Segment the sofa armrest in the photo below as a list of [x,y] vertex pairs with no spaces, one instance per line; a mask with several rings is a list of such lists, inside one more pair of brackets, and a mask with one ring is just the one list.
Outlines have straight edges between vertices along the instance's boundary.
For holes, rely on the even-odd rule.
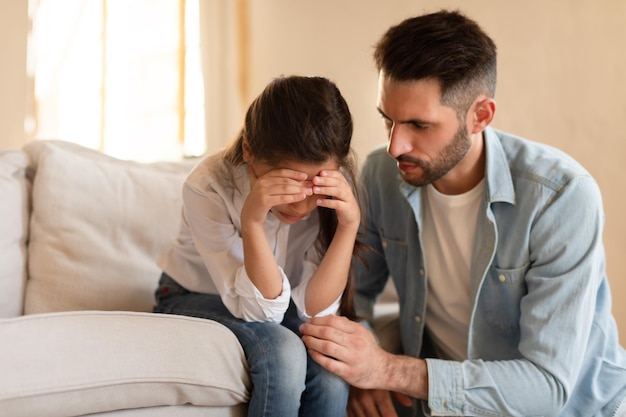
[[208,320],[180,316],[127,312],[89,312],[77,312],[41,314],[0,320],[0,341],[2,348],[0,367],[3,382],[0,388],[0,411],[13,417],[43,415],[50,417],[87,414],[133,408],[188,404],[203,406],[229,406],[248,401],[250,385],[246,360],[241,347],[233,334],[221,324]]

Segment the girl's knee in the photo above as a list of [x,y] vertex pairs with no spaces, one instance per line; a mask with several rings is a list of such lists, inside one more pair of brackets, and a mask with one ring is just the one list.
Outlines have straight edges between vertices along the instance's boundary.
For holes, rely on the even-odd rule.
[[303,384],[305,380],[307,368],[307,354],[305,346],[299,336],[289,330],[285,329],[286,331],[280,342],[276,343],[274,347],[274,355],[273,359],[276,363],[276,367],[285,378],[290,380],[294,383],[299,383]]
[[267,325],[263,330],[254,344],[244,349],[252,372],[268,373],[277,379],[284,379],[294,384],[300,383],[303,384],[306,376],[307,358],[306,348],[300,337],[285,327],[278,325]]
[[276,348],[285,358],[289,357],[293,359],[294,361],[303,362],[306,367],[307,353],[306,348],[303,342],[300,337],[291,331],[287,329],[284,330],[281,340],[277,345]]

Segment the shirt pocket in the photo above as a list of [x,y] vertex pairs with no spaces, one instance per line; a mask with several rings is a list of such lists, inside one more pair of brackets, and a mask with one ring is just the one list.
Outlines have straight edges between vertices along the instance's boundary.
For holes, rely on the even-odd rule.
[[520,324],[521,310],[520,305],[522,297],[527,293],[527,287],[525,281],[525,276],[530,264],[511,269],[500,268],[496,266],[492,266],[486,276],[480,294],[480,299],[477,303],[483,307],[484,316],[484,320],[496,328],[501,332],[510,333],[515,333],[519,332]]

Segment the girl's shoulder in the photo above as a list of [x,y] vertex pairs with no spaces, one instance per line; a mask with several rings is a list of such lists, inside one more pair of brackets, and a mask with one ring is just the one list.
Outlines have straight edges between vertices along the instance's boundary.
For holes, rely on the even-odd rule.
[[218,189],[241,188],[245,180],[247,172],[244,166],[236,166],[229,163],[223,156],[223,152],[217,152],[207,156],[198,163],[190,172],[185,181],[186,186],[199,190]]

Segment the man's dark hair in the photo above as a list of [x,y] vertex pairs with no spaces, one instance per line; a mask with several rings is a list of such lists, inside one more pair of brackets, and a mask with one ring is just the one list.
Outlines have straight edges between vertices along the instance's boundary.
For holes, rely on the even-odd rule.
[[483,94],[493,98],[495,93],[497,67],[496,63],[497,59],[496,47],[492,39],[481,29],[477,23],[457,11],[442,11],[410,18],[391,28],[383,35],[375,47],[374,60],[378,70],[383,72],[386,77],[399,82],[432,79],[440,83],[442,104],[452,107],[459,113],[465,113],[478,95]]

